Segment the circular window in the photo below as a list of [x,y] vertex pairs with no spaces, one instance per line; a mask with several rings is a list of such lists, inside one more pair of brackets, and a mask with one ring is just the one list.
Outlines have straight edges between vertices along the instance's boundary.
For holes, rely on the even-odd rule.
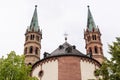
[[38,77],[42,77],[44,72],[42,71],[44,70],[41,70],[38,75],[40,76]]

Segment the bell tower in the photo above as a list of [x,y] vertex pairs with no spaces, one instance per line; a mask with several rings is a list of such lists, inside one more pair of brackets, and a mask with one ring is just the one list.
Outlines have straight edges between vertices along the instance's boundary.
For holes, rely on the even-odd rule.
[[88,14],[87,23],[87,27],[85,31],[84,32],[84,37],[86,45],[85,47],[86,49],[86,54],[90,56],[99,62],[102,63],[104,58],[102,46],[101,38],[101,34],[99,29],[98,26],[96,26],[91,13],[88,5]]
[[36,62],[40,60],[40,54],[41,46],[42,32],[41,33],[38,23],[37,10],[37,6],[36,4],[34,12],[30,25],[26,30],[25,37],[24,51],[25,59],[25,64],[30,65],[32,65]]

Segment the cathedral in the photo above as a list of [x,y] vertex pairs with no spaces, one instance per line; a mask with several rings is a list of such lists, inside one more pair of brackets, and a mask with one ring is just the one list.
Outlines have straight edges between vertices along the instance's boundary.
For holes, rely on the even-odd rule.
[[31,76],[39,78],[37,79],[40,80],[97,80],[99,76],[95,76],[95,70],[99,68],[100,67],[102,62],[103,62],[104,56],[102,47],[101,34],[100,30],[99,30],[98,26],[96,26],[89,7],[88,5],[88,13],[86,29],[84,31],[84,36],[86,53],[83,53],[76,49],[76,46],[71,44],[67,42],[67,37],[65,37],[65,42],[61,44],[51,53],[44,52],[43,56],[45,57],[42,59],[40,58],[41,50],[41,44],[42,34],[41,30],[39,26],[37,12],[37,6],[35,6],[35,8],[31,22],[29,27],[27,27],[25,34],[24,54],[25,56],[25,64],[30,65],[32,65]]

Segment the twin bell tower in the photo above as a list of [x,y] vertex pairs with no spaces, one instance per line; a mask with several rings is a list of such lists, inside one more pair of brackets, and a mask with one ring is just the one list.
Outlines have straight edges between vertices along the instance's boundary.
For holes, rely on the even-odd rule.
[[[36,4],[34,12],[30,25],[26,30],[25,35],[24,53],[25,57],[25,64],[29,65],[33,65],[35,63],[40,60],[41,45],[42,33],[39,26],[38,21],[37,10],[37,6]],[[99,26],[96,26],[89,7],[88,5],[88,12],[87,23],[87,27],[85,31],[84,32],[84,37],[86,45],[85,47],[86,49],[86,55],[87,55],[101,63],[103,62],[103,57],[104,59],[103,52],[101,38],[101,33],[98,27]]]
[[37,6],[36,4],[34,12],[30,25],[26,30],[25,37],[24,51],[25,59],[25,64],[30,65],[32,65],[36,62],[40,60],[40,55],[41,45],[42,33],[39,26],[38,21],[37,10]]

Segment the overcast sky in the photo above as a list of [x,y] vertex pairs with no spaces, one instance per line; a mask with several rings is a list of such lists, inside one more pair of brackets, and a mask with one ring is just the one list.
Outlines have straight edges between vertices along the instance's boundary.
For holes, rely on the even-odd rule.
[[4,56],[12,51],[14,51],[18,54],[23,54],[24,46],[24,38],[25,38],[24,34],[26,30],[27,26],[29,26],[32,18],[35,6],[36,5],[38,5],[38,16],[40,29],[42,29],[43,34],[43,38],[41,42],[42,44],[42,48],[41,53],[42,55],[45,51],[50,53],[54,50],[61,44],[65,43],[64,36],[65,31],[68,35],[68,43],[75,45],[78,50],[85,54],[86,52],[85,48],[84,33],[84,29],[86,28],[87,22],[87,5],[90,5],[90,9],[92,13],[95,22],[99,27],[102,34],[102,40],[104,53],[107,58],[108,56],[108,44],[111,44],[114,40],[115,42],[115,37],[119,37],[120,35],[120,0],[1,0],[0,3],[0,57]]

